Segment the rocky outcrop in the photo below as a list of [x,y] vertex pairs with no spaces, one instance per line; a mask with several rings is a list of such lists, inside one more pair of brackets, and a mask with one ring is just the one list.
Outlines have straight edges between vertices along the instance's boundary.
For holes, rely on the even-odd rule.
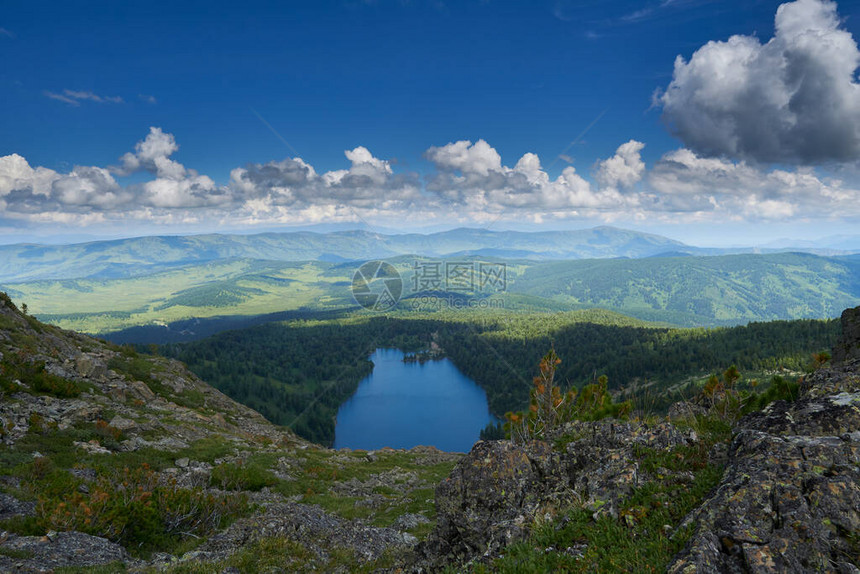
[[833,353],[833,362],[837,364],[847,362],[860,360],[860,307],[850,309],[846,309],[841,315],[842,336],[840,340],[834,348]]
[[56,568],[71,567],[83,568],[113,563],[129,564],[134,562],[123,547],[105,539],[77,532],[50,532],[45,536],[21,536],[0,532],[0,548],[4,549],[0,556],[0,572],[53,572]]
[[695,512],[686,518],[685,523],[695,526],[695,533],[686,548],[669,568],[669,572],[688,574],[699,572],[748,572],[761,573],[821,571],[853,573],[860,572],[860,358],[860,308],[846,310],[842,316],[843,333],[833,352],[835,366],[814,372],[802,382],[800,399],[793,403],[779,401],[739,421],[729,453],[729,463],[722,481],[714,494]]
[[[620,502],[632,493],[634,488],[653,478],[640,464],[637,450],[642,449],[664,450],[693,443],[697,438],[692,431],[681,431],[669,423],[651,424],[604,420],[595,422],[575,422],[567,424],[558,434],[570,441],[561,451],[548,442],[534,441],[521,445],[506,441],[479,441],[436,490],[437,528],[419,550],[422,559],[431,567],[495,557],[506,545],[526,538],[536,520],[552,520],[570,508],[586,507],[594,512],[617,516]],[[685,484],[693,478],[661,468],[661,479]]]
[[437,527],[424,549],[429,554],[450,561],[461,562],[481,555],[492,555],[511,542],[523,538],[542,505],[547,505],[551,499],[561,500],[573,498],[560,458],[547,443],[536,441],[520,446],[507,441],[481,441],[476,443],[469,454],[436,489]]
[[[46,373],[77,384],[84,391],[77,397],[59,397],[32,392],[26,380],[13,381],[21,388],[0,400],[0,444],[13,445],[28,432],[35,416],[45,428],[67,429],[79,423],[94,423],[108,416],[108,425],[122,433],[125,451],[153,445],[142,436],[162,435],[187,446],[190,441],[211,436],[229,436],[241,441],[254,437],[265,437],[272,442],[287,441],[292,444],[307,444],[291,433],[276,428],[257,412],[236,402],[199,379],[180,362],[162,357],[129,357],[116,347],[88,337],[43,324],[18,312],[0,292],[0,360],[22,357],[21,364],[39,365]],[[144,376],[136,370],[116,370],[130,362],[145,363],[151,374]]]
[[231,555],[238,550],[266,538],[284,538],[302,543],[307,550],[320,557],[324,557],[334,549],[347,548],[354,552],[357,559],[363,562],[375,560],[381,557],[384,552],[399,548],[404,549],[412,546],[418,541],[412,536],[392,528],[378,528],[342,519],[327,513],[317,507],[303,504],[284,503],[270,505],[265,512],[251,518],[239,520],[224,531],[212,537],[199,548],[183,558],[183,561],[215,561]]
[[685,520],[685,525],[693,525],[696,531],[687,547],[669,568],[669,572],[683,574],[718,572],[857,572],[860,561],[860,383],[860,377],[853,369],[842,366],[816,372],[804,381],[802,398],[793,403],[778,401],[739,422],[730,450],[727,469],[717,491]]

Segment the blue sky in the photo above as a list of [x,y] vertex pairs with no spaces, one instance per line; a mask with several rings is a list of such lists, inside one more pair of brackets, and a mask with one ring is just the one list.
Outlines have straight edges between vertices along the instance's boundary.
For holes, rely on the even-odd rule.
[[347,223],[412,230],[466,225],[532,229],[587,227],[604,223],[656,232],[700,244],[761,243],[781,237],[813,238],[854,231],[860,218],[860,88],[857,77],[860,7],[857,3],[675,0],[604,2],[595,0],[501,1],[346,0],[311,2],[5,2],[0,25],[0,241],[74,234],[95,236],[275,229],[296,225]]

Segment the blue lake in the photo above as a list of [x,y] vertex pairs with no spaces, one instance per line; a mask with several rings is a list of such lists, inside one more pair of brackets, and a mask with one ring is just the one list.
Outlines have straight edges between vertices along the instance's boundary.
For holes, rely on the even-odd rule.
[[485,392],[457,369],[449,359],[424,362],[403,362],[404,353],[394,349],[377,349],[369,358],[374,364],[373,372],[360,383],[356,393],[338,410],[334,444],[334,448],[375,449],[384,447],[409,448],[419,445],[434,446],[444,451],[468,452],[479,437],[480,432],[493,418],[489,412]]

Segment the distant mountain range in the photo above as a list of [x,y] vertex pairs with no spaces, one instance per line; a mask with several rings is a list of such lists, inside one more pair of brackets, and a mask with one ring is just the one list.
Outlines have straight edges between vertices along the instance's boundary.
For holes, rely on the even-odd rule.
[[551,311],[603,308],[643,320],[686,326],[712,326],[781,319],[836,317],[844,308],[860,305],[860,254],[834,257],[792,252],[754,253],[693,247],[667,238],[609,227],[575,231],[520,232],[459,229],[430,234],[385,235],[364,230],[347,231],[148,237],[65,245],[0,245],[0,288],[41,318],[66,328],[100,334],[138,326],[163,326],[192,319],[233,317],[241,323],[259,316],[282,312],[312,313],[356,310],[350,287],[357,269],[362,261],[381,258],[396,266],[403,279],[404,291],[398,312],[412,310],[429,294],[415,287],[416,262],[435,259],[480,266],[480,261],[506,265],[506,285],[499,293],[452,293],[461,298],[493,296],[503,301],[503,308],[512,311]]
[[[20,244],[0,246],[0,282],[13,282],[56,279],[114,279],[146,275],[186,265],[228,259],[247,259],[271,261],[315,261],[340,262],[388,258],[400,255],[435,257],[477,256],[537,260],[556,260],[657,257],[661,256],[710,255],[756,252],[754,248],[698,248],[657,235],[603,226],[584,230],[533,232],[505,231],[465,228],[429,234],[382,234],[364,230],[326,232],[300,231],[251,235],[221,234],[182,236],[156,236],[60,245]],[[820,252],[808,247],[803,250],[825,255],[842,254],[831,249]]]
[[470,254],[490,254],[538,259],[571,259],[625,257],[646,257],[667,251],[686,249],[684,244],[662,237],[607,227],[578,231],[557,231],[532,233],[462,228],[428,235],[416,234],[386,235],[361,230],[318,233],[307,231],[250,235],[211,235],[147,237],[64,245],[45,245],[23,244],[0,246],[0,281],[13,282],[49,279],[95,278],[110,279],[138,276],[188,264],[235,258],[274,261],[341,261],[379,259],[408,254],[435,257]]

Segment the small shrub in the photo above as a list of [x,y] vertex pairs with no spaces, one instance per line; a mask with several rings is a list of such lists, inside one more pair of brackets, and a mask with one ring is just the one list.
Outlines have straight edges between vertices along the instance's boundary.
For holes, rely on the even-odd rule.
[[132,551],[145,552],[158,549],[165,550],[177,545],[184,536],[205,536],[248,511],[247,500],[241,496],[217,496],[198,489],[179,489],[174,481],[166,485],[159,484],[156,474],[145,463],[134,470],[126,468],[119,472],[102,474],[89,488],[89,492],[81,492],[67,485],[62,492],[42,487],[37,508],[37,522],[43,530],[78,531],[107,538],[123,545]]
[[258,491],[267,486],[274,486],[278,481],[274,474],[261,466],[252,463],[248,464],[241,461],[235,463],[223,463],[214,468],[211,475],[211,483],[224,489],[239,491],[243,490]]
[[42,456],[34,459],[30,467],[30,475],[37,479],[43,479],[56,469],[53,462],[49,457]]
[[722,373],[722,377],[715,374],[710,376],[703,389],[703,393],[710,407],[710,413],[730,421],[737,421],[745,411],[746,406],[750,400],[750,393],[738,390],[737,383],[742,376],[736,367],[732,365]]
[[3,367],[4,366],[0,365],[0,396],[5,394],[9,395],[13,394],[17,392],[21,389],[20,385],[9,377],[4,376]]
[[29,363],[20,358],[14,360],[10,358],[5,358],[0,364],[0,389],[9,392],[15,392],[20,389],[15,380],[23,382],[28,386],[31,392],[51,395],[60,398],[73,398],[81,395],[82,389],[78,384],[47,372],[44,363]]
[[123,434],[121,430],[111,426],[109,423],[99,418],[94,425],[94,433],[102,446],[114,451],[119,449],[120,442],[123,438]]
[[598,420],[609,416],[620,418],[628,416],[632,409],[632,402],[614,403],[611,395],[608,391],[608,378],[604,375],[600,376],[597,382],[586,386],[580,391],[572,388],[564,395],[554,381],[556,370],[561,361],[554,350],[550,350],[539,363],[539,375],[534,378],[530,398],[529,410],[523,413],[506,413],[505,433],[514,441],[522,442],[534,439],[543,439],[552,435],[554,430],[573,420]]
[[45,422],[44,418],[39,414],[33,411],[28,418],[28,428],[30,432],[40,433],[46,430]]
[[777,375],[772,378],[771,383],[767,390],[761,393],[754,393],[748,400],[744,407],[744,413],[754,412],[762,409],[772,402],[779,400],[794,401],[799,397],[799,385],[796,381],[791,381]]
[[149,384],[156,366],[150,360],[139,356],[131,349],[135,353],[133,356],[123,353],[110,359],[107,364],[109,368],[125,376],[126,379],[133,380],[139,380]]

